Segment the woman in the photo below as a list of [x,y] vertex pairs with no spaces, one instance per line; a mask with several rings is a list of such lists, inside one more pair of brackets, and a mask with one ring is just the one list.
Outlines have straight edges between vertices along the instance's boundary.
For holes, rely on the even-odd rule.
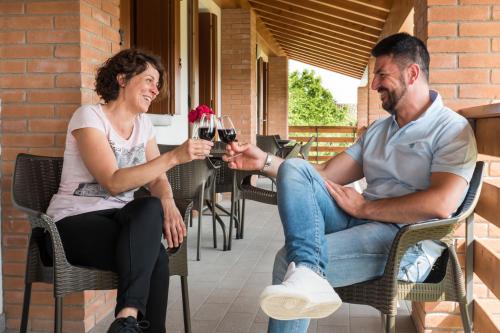
[[[118,272],[119,283],[115,313],[116,319],[109,328],[108,333],[127,332],[165,332],[165,325],[169,278],[167,253],[161,242],[162,230],[169,247],[178,247],[187,233],[181,216],[175,204],[170,186],[165,172],[176,165],[203,158],[209,153],[212,143],[204,140],[188,140],[173,151],[160,155],[154,136],[152,124],[145,115],[153,101],[157,98],[164,87],[165,70],[157,58],[135,49],[126,49],[108,59],[98,70],[96,80],[96,92],[105,103],[81,106],[73,115],[68,126],[61,181],[58,193],[52,199],[47,213],[55,219],[68,260],[75,265],[89,266]],[[152,196],[133,200],[133,193],[137,188],[144,185],[149,188]],[[146,320],[150,325],[143,325]]]

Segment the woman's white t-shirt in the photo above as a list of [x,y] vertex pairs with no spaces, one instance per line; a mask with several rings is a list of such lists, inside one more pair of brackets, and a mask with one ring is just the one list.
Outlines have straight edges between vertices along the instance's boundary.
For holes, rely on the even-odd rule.
[[113,208],[120,208],[133,199],[133,194],[136,189],[132,189],[117,195],[113,196],[95,180],[86,167],[80,155],[76,140],[72,134],[74,130],[82,128],[96,128],[104,133],[116,157],[118,168],[124,168],[146,163],[146,148],[148,141],[154,137],[154,131],[151,121],[143,114],[138,115],[135,120],[131,136],[127,140],[120,136],[113,128],[99,104],[94,105],[85,105],[76,110],[69,122],[65,146],[63,169],[58,193],[52,197],[47,213],[57,221],[65,217],[95,211]]

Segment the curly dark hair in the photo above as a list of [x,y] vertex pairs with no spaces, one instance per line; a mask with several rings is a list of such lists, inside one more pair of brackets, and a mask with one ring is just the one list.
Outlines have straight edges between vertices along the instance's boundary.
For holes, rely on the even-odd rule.
[[98,68],[95,81],[95,92],[107,103],[116,100],[119,94],[120,86],[117,80],[117,75],[124,74],[127,83],[133,77],[145,71],[148,64],[155,68],[159,73],[158,89],[160,93],[158,97],[162,97],[165,92],[165,70],[160,60],[157,56],[149,54],[139,49],[131,48],[119,52],[107,60]]
[[371,54],[375,57],[386,55],[392,55],[401,67],[413,62],[419,65],[427,81],[429,80],[429,69],[430,57],[426,45],[419,39],[406,33],[398,33],[387,37],[382,40],[372,49]]

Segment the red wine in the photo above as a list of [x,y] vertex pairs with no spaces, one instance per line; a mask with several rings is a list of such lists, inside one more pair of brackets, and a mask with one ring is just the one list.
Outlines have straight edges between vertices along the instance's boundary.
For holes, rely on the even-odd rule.
[[220,140],[227,144],[228,144],[236,140],[236,134],[235,129],[231,128],[229,129],[218,129],[218,132]]
[[215,128],[201,127],[198,130],[198,134],[199,138],[204,140],[211,141],[212,141],[215,135]]

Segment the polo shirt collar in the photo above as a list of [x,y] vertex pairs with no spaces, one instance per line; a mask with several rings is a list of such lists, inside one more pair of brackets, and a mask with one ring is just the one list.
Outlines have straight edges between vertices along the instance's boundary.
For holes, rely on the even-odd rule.
[[[443,108],[443,103],[442,99],[440,95],[437,91],[433,90],[429,90],[429,94],[432,102],[431,104],[425,112],[420,115],[420,117],[415,120],[411,121],[407,124],[403,127],[405,127],[416,122],[424,120],[428,118],[434,114],[439,110]],[[396,120],[396,116],[395,115],[391,115],[392,119],[392,123],[399,128],[399,126]]]

